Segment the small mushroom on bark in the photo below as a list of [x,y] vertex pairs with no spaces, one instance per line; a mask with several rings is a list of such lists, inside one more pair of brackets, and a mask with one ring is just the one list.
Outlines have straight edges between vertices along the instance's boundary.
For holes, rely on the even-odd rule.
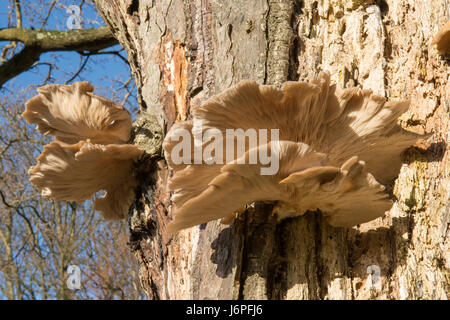
[[106,194],[102,197],[95,200],[95,209],[103,212],[105,218],[110,220],[123,218],[127,216],[128,209],[132,202],[136,181],[131,171],[134,162],[144,153],[134,145],[126,144],[130,138],[131,130],[131,117],[127,110],[111,101],[93,94],[93,86],[87,82],[78,82],[71,85],[49,85],[37,89],[40,94],[27,101],[23,117],[30,123],[37,124],[37,129],[42,133],[54,135],[56,139],[45,147],[38,159],[38,164],[29,170],[30,180],[36,187],[42,190],[42,196],[61,201],[75,201],[80,202],[92,198],[97,191],[105,190]]
[[[401,164],[400,154],[423,136],[403,130],[397,123],[398,117],[408,110],[409,102],[389,102],[367,90],[350,88],[339,91],[331,84],[328,73],[322,73],[310,82],[286,82],[280,89],[250,81],[245,81],[208,100],[203,104],[193,109],[193,120],[176,123],[167,134],[163,145],[167,162],[174,172],[168,187],[173,191],[174,219],[166,228],[170,233],[213,220],[228,217],[244,205],[257,201],[269,201],[275,204],[274,211],[280,219],[304,214],[308,210],[320,210],[332,225],[349,227],[372,220],[383,215],[393,205],[382,185],[392,181],[398,174]],[[229,129],[239,130],[245,133],[251,129],[267,131],[278,129],[279,137],[267,136],[264,140],[258,135],[256,145],[246,142],[242,152],[231,159],[225,159],[225,148],[214,151],[215,163],[203,158],[195,163],[180,162],[180,159],[192,159],[197,149],[204,150],[212,145],[212,139],[195,140],[195,136],[206,135],[212,130],[220,133],[214,138],[226,137]],[[250,159],[257,159],[260,154],[275,154],[279,162],[279,169],[275,174],[267,175],[261,174],[265,165],[260,162],[254,163]],[[190,152],[188,148],[179,148],[181,142],[195,146]],[[224,138],[220,147],[231,141]],[[188,139],[185,131],[192,133]],[[201,121],[201,127],[194,126]]]
[[442,55],[449,54],[450,54],[450,21],[448,21],[434,36],[431,44],[435,46],[438,53]]

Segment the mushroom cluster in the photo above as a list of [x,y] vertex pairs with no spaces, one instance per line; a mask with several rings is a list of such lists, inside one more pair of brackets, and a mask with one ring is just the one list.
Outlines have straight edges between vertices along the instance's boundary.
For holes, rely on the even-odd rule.
[[[172,232],[228,216],[243,206],[256,201],[274,202],[274,211],[280,219],[301,215],[310,210],[319,210],[327,217],[331,225],[349,227],[372,220],[383,215],[393,205],[383,185],[391,182],[398,174],[401,164],[400,154],[422,136],[403,130],[397,122],[399,116],[408,110],[409,102],[394,102],[357,87],[338,90],[335,85],[330,85],[330,75],[322,72],[318,77],[309,82],[285,82],[280,89],[273,86],[259,85],[253,81],[244,81],[205,102],[192,110],[193,119],[174,124],[165,139],[163,146],[167,162],[174,172],[168,187],[173,191],[174,219],[167,227],[168,232]],[[181,163],[177,156],[181,149],[177,147],[184,132],[191,132],[190,144],[202,149],[211,148],[214,139],[204,139],[199,143],[194,141],[194,136],[212,131],[222,133],[214,137],[226,136],[227,129],[240,129],[244,132],[249,129],[278,129],[279,138],[258,139],[256,147],[246,143],[243,152],[230,159],[225,159],[221,150],[215,150],[216,162],[205,159],[192,163]],[[279,169],[274,175],[261,175],[262,162],[250,163],[260,153],[278,155]],[[203,123],[199,130],[195,125],[196,121]]]
[[95,200],[95,209],[103,212],[105,218],[109,220],[118,219],[126,217],[133,198],[136,182],[131,171],[134,162],[144,153],[134,145],[128,143],[131,133],[131,117],[127,110],[121,106],[107,99],[93,94],[93,86],[88,82],[78,82],[71,85],[49,85],[38,88],[38,95],[27,101],[25,111],[22,115],[28,123],[36,124],[39,132],[54,135],[54,141],[47,145],[37,159],[38,163],[29,169],[30,180],[37,188],[42,189],[42,195],[55,200],[74,201],[80,202],[92,198],[97,191],[105,190],[106,194],[102,197]]

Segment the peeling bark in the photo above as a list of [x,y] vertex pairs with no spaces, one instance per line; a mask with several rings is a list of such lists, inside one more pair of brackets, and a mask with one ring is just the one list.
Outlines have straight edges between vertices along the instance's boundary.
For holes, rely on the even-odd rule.
[[[141,111],[135,143],[146,146],[152,162],[142,163],[138,169],[141,182],[130,220],[132,249],[139,261],[142,283],[150,298],[157,299],[448,299],[450,286],[449,225],[450,216],[449,117],[450,95],[448,63],[431,45],[432,37],[446,22],[449,8],[445,1],[392,0],[380,1],[329,1],[260,0],[248,1],[182,0],[134,1],[113,2],[97,0],[98,8],[127,52],[138,87]],[[318,212],[309,212],[303,216],[276,224],[270,205],[255,203],[229,227],[213,222],[183,231],[174,236],[167,235],[163,229],[171,218],[171,205],[166,186],[170,174],[157,146],[163,135],[175,121],[188,118],[190,107],[244,79],[277,85],[287,80],[307,79],[327,69],[338,86],[361,85],[391,99],[412,99],[411,111],[401,118],[401,124],[408,130],[419,132],[434,132],[434,136],[404,153],[405,163],[397,180],[389,186],[395,203],[387,216],[351,229],[335,228],[326,224]]]
[[187,115],[187,85],[188,81],[187,76],[187,60],[185,56],[185,46],[178,40],[174,42],[171,32],[169,30],[156,49],[155,56],[156,56],[162,59],[158,62],[161,74],[160,98],[159,99],[164,107],[164,112],[167,118],[166,121],[166,125],[170,128],[175,121],[185,120]]

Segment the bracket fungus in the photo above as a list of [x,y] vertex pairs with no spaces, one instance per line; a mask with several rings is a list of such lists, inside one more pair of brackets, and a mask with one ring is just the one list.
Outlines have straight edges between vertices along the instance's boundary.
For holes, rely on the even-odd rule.
[[[310,210],[319,210],[326,216],[331,225],[349,227],[372,220],[383,215],[393,205],[383,185],[392,181],[398,174],[401,164],[400,154],[423,136],[403,130],[397,122],[399,116],[408,110],[409,102],[398,102],[390,101],[357,87],[338,90],[335,85],[330,85],[329,73],[322,73],[310,82],[285,82],[280,89],[273,86],[259,85],[253,81],[244,81],[194,108],[192,120],[175,123],[169,131],[163,144],[168,165],[173,169],[173,175],[169,183],[169,189],[173,191],[174,219],[167,227],[167,232],[173,232],[220,218],[228,217],[244,205],[257,201],[274,202],[274,211],[280,219],[301,215]],[[232,157],[225,159],[223,145],[240,138],[229,139],[226,132],[231,129],[240,130],[246,140],[241,152],[233,145]],[[267,162],[249,160],[269,154],[276,155],[278,159],[278,171],[273,174],[262,174],[261,168],[267,167]],[[257,136],[255,144],[251,145],[249,132],[254,129],[264,133],[277,128],[279,137],[272,135],[268,137]],[[192,158],[197,151],[210,149],[215,161],[207,157],[190,163],[178,160]],[[180,143],[197,146],[192,149],[180,147]],[[188,141],[186,135],[186,131],[191,133]]]
[[431,44],[435,46],[438,53],[442,55],[449,54],[450,54],[450,21],[448,21],[434,36]]
[[55,200],[74,201],[80,202],[92,198],[97,191],[105,190],[106,194],[102,197],[95,200],[95,209],[103,212],[105,218],[110,220],[124,218],[131,203],[136,182],[131,171],[133,162],[139,159],[143,152],[134,145],[128,143],[131,133],[131,117],[127,110],[111,101],[92,93],[93,87],[89,82],[78,82],[71,85],[49,85],[38,88],[38,95],[27,101],[25,111],[22,115],[28,123],[37,124],[38,131],[45,134],[50,134],[55,137],[54,141],[44,147],[44,150],[38,158],[38,164],[29,170],[30,180],[37,188],[42,189],[42,195]]

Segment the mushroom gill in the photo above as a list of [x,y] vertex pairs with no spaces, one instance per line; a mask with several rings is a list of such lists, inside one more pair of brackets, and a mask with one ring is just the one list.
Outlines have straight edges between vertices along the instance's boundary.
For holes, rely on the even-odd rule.
[[29,169],[30,180],[36,187],[42,190],[42,196],[61,201],[75,201],[79,202],[90,199],[100,190],[105,190],[106,194],[102,197],[95,200],[95,209],[103,212],[105,218],[110,220],[124,218],[132,201],[136,181],[132,173],[133,163],[139,159],[143,152],[134,145],[125,143],[130,139],[131,129],[131,116],[124,108],[102,97],[92,94],[93,86],[87,82],[78,82],[71,85],[49,85],[37,89],[40,94],[27,101],[23,117],[30,123],[37,124],[37,129],[42,133],[54,135],[56,139],[44,147],[43,152],[37,158],[38,163]]
[[450,19],[434,36],[431,44],[435,46],[438,53],[442,55],[449,54],[450,52]]
[[82,140],[90,139],[94,143],[106,144],[111,143],[127,143],[130,138],[131,128],[131,117],[127,110],[121,106],[107,99],[92,93],[94,87],[88,82],[77,82],[72,85],[48,85],[38,88],[39,94],[26,102],[26,110],[22,115],[28,123],[37,125],[37,130],[42,133],[54,135],[56,141],[72,144]]
[[[168,187],[173,191],[174,219],[166,229],[171,232],[228,216],[246,204],[256,201],[270,201],[275,203],[274,211],[280,219],[303,214],[308,210],[321,210],[332,225],[349,227],[372,220],[383,215],[393,205],[383,187],[398,175],[401,164],[400,154],[422,136],[403,130],[397,123],[398,117],[409,109],[409,102],[389,102],[367,90],[352,88],[339,91],[330,82],[329,74],[322,73],[310,82],[286,82],[280,89],[250,81],[244,81],[194,108],[192,120],[176,123],[167,134],[163,145],[167,162],[174,172]],[[259,135],[255,146],[247,141],[241,153],[235,152],[232,159],[225,159],[225,148],[214,151],[215,163],[204,159],[195,163],[180,163],[179,158],[192,159],[196,147],[202,150],[212,146],[212,139],[202,139],[196,144],[193,137],[201,134],[205,136],[212,130],[217,133],[215,140],[226,137],[229,129],[240,130],[245,134],[250,129],[261,130],[278,129],[279,138],[268,135],[264,140]],[[278,156],[279,168],[275,174],[263,176],[261,169],[268,166],[260,162],[254,163],[249,159],[255,159],[262,154],[274,154]],[[196,146],[191,151],[179,148],[181,142]],[[234,139],[224,138],[218,146],[222,147]],[[190,132],[190,141],[186,141],[186,132]],[[195,123],[201,123],[201,127],[196,128]]]

